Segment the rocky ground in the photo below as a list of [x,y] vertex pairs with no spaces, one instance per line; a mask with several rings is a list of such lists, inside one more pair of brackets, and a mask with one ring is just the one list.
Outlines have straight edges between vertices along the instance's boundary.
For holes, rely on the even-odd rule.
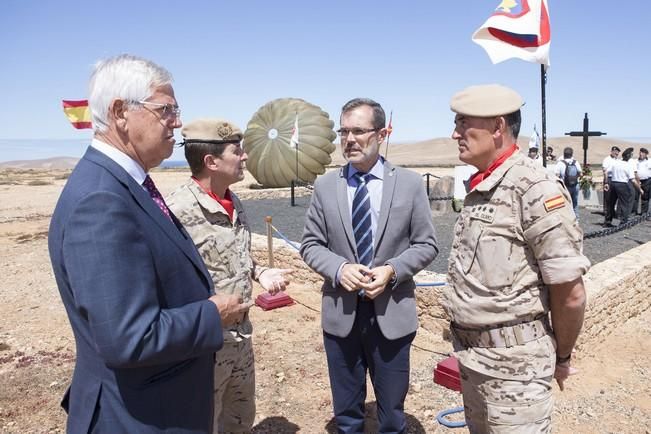
[[[36,433],[65,432],[65,416],[58,403],[69,381],[74,363],[74,341],[51,271],[47,250],[47,230],[52,211],[68,172],[16,171],[0,171],[0,366],[0,433]],[[255,329],[254,342],[257,370],[257,394],[258,410],[255,433],[314,433],[333,432],[329,387],[320,329],[318,279],[302,267],[289,249],[278,248],[277,261],[300,269],[296,281],[288,291],[297,304],[273,311],[251,310]],[[616,323],[609,325],[608,332],[591,338],[577,352],[575,364],[581,372],[568,383],[565,392],[555,389],[556,403],[554,431],[560,433],[649,433],[651,429],[651,310],[623,307]],[[461,405],[461,395],[432,383],[432,371],[437,362],[445,358],[450,346],[443,338],[441,323],[433,313],[437,308],[430,303],[429,288],[419,292],[422,325],[412,351],[412,382],[406,405],[410,433],[441,433],[449,431],[435,422],[438,411]],[[291,215],[288,191],[250,189],[252,180],[248,178],[234,188],[251,209],[260,208],[263,215],[273,214],[278,227]],[[649,222],[636,229],[601,239],[594,250],[600,252],[601,260],[648,241]],[[186,172],[158,171],[152,176],[165,195],[187,178]],[[375,432],[374,398],[371,390],[368,399],[368,432]],[[265,211],[268,201],[248,202],[265,198],[279,204],[272,211]],[[601,217],[588,213],[581,216],[588,226],[591,218],[597,220]],[[301,195],[302,209],[297,215],[304,213],[307,197]],[[423,280],[442,279],[439,275],[427,275]],[[439,235],[449,230],[440,226]],[[257,257],[264,258],[264,252],[257,251]],[[292,218],[293,225],[300,225]]]

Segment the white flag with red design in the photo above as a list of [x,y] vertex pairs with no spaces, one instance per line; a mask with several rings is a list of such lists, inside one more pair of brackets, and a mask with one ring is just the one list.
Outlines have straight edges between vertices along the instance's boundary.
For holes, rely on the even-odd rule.
[[547,0],[502,0],[496,10],[472,36],[472,40],[483,48],[487,53],[493,64],[512,58],[518,58],[530,62],[539,63],[549,67],[549,50],[551,37],[550,22],[547,4]]
[[292,135],[290,139],[290,147],[297,149],[298,149],[299,141],[299,135],[298,118],[298,114],[296,114],[296,116],[293,130],[292,131]]

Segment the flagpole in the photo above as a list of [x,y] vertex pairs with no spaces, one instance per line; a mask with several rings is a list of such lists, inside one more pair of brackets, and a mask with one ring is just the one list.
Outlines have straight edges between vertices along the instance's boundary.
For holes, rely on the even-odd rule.
[[[389,145],[390,137],[392,131],[389,131],[388,132],[387,136],[387,141],[385,147],[385,154],[384,156],[385,160],[388,160],[388,149]],[[388,126],[390,130],[392,130],[392,111],[391,109],[390,116],[389,124]]]
[[545,65],[541,63],[540,67],[541,71],[541,95],[542,117],[542,142],[543,162],[543,166],[547,167],[546,139],[546,96],[545,92],[546,82],[546,76]]
[[[295,144],[296,152],[296,177],[297,183],[298,185],[299,175],[299,154],[298,156],[299,150],[299,141],[298,136]],[[297,128],[298,124],[298,112],[296,112],[295,117],[295,128]]]

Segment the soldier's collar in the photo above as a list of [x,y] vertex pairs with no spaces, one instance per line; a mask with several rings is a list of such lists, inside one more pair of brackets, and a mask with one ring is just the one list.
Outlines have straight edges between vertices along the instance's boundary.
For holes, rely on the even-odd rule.
[[474,190],[483,192],[487,192],[493,189],[502,179],[506,174],[511,167],[524,158],[520,152],[516,151],[505,161],[490,174],[488,178],[485,179],[476,186]]

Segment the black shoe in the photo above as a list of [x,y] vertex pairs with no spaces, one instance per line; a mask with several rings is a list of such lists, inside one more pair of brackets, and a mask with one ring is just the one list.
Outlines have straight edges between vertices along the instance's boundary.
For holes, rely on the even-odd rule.
[[615,227],[612,223],[608,222],[607,222],[603,224],[603,227],[610,228]]

